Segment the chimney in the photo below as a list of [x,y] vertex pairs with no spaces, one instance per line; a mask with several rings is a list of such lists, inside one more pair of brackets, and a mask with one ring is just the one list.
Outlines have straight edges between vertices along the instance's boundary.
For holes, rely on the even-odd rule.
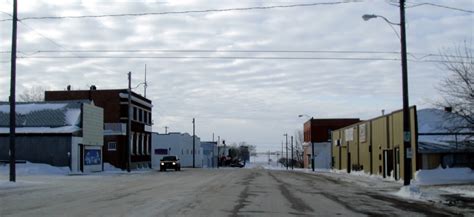
[[452,111],[452,107],[446,107],[444,108],[445,112],[451,113]]
[[71,91],[71,85],[68,85],[67,87],[67,91]]
[[382,116],[385,114],[385,110],[383,109],[381,110]]

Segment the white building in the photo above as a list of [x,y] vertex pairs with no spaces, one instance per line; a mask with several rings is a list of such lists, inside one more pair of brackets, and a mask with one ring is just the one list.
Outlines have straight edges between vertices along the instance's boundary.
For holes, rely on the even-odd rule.
[[[170,132],[166,134],[152,133],[152,167],[156,169],[159,168],[160,159],[164,156],[170,155],[174,155],[178,157],[180,161],[182,167],[193,167],[193,136],[187,133]],[[195,167],[200,168],[202,167],[203,153],[201,146],[200,138],[196,136],[195,139],[195,153],[194,157],[195,161]]]

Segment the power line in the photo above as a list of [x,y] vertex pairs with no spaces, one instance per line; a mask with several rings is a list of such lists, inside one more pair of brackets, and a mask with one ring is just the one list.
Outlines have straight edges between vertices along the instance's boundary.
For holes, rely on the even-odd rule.
[[415,5],[407,6],[405,7],[408,8],[412,8],[425,5],[436,7],[447,9],[459,11],[469,13],[474,13],[474,11],[473,10],[469,10],[460,8],[457,8],[449,6],[443,5],[432,3],[421,3],[415,4],[417,3],[412,3]]
[[[139,13],[129,13],[115,14],[93,15],[89,15],[67,16],[54,16],[32,17],[26,17],[19,20],[32,20],[55,19],[73,19],[94,18],[115,17],[138,16],[166,15],[173,14],[179,14],[202,13],[219,12],[238,11],[261,10],[265,10],[281,8],[309,7],[315,6],[328,5],[334,5],[351,3],[362,2],[362,0],[351,0],[349,1],[325,2],[314,3],[298,4],[283,5],[265,6],[249,7],[237,8],[215,9],[195,10],[179,11],[161,12]],[[1,21],[7,21],[5,20],[0,20]]]
[[[377,58],[363,57],[359,58],[355,57],[260,57],[238,56],[227,56],[223,57],[203,56],[28,56],[30,57],[22,56],[17,57],[23,59],[232,59],[255,60],[331,60],[354,61],[400,61],[400,58]],[[461,61],[455,61],[435,60],[429,59],[431,60],[409,60],[415,62],[429,62],[444,63],[448,62],[453,63],[461,63]]]
[[[64,50],[59,52],[67,52],[71,53],[77,57],[78,58],[80,58],[80,56],[76,55],[72,52],[68,50],[68,49],[56,42],[52,39],[42,34],[38,31],[20,20],[17,21],[37,34],[49,41],[51,43],[60,48]],[[112,71],[95,64],[91,63],[91,65],[95,65],[98,68],[102,70],[112,72]],[[20,50],[18,53],[22,53]],[[27,55],[25,54],[23,53],[23,55]],[[35,54],[30,54],[33,55]]]
[[[25,51],[17,51],[26,56],[32,56],[37,54],[46,53],[65,53],[63,52],[72,53],[314,53],[325,54],[329,53],[332,54],[401,54],[397,51],[369,51],[359,50],[361,51],[353,50],[223,50],[201,49],[134,49],[102,49],[80,50],[74,50],[66,49],[64,50],[47,50]],[[446,55],[430,53],[408,53],[409,55],[418,60],[420,60],[429,57],[441,57]],[[454,55],[450,55],[449,57],[458,58],[464,58],[468,59],[471,57]],[[0,51],[0,53],[9,53],[9,51]],[[56,44],[54,41],[50,40],[51,41]]]

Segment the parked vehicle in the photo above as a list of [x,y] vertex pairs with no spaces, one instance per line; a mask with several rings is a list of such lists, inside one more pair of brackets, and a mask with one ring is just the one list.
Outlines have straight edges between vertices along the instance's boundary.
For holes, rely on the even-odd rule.
[[180,171],[181,168],[179,160],[176,156],[164,156],[160,161],[160,171],[165,171],[168,169],[173,169],[176,171]]
[[243,164],[240,162],[234,162],[229,165],[231,167],[237,167],[242,168],[246,165],[244,164]]

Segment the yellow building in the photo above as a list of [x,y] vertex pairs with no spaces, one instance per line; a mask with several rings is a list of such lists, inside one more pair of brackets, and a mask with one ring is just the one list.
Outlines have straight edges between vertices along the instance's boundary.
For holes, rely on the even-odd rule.
[[[370,120],[364,121],[336,130],[332,132],[332,139],[333,143],[332,148],[333,169],[352,171],[363,171],[367,173],[383,175],[383,177],[392,176],[397,180],[404,176],[404,158],[405,154],[402,148],[403,142],[403,114],[402,109]],[[411,170],[412,178],[414,173],[419,167],[417,149],[417,125],[416,106],[410,107],[411,137],[411,153],[408,154],[408,158],[411,165]]]

